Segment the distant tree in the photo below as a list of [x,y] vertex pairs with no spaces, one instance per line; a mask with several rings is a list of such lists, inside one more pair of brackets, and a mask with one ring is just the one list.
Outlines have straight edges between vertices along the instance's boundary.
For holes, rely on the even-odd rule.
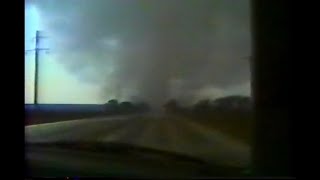
[[131,102],[127,101],[123,101],[125,102],[121,102],[119,105],[120,111],[122,113],[128,113],[133,112],[135,107],[134,106]]
[[202,99],[204,100],[199,100],[195,105],[194,103],[193,110],[193,111],[197,113],[201,113],[210,112],[208,111],[212,110],[211,101],[208,99]]
[[114,99],[112,99],[108,101],[108,104],[113,105],[118,105],[118,100]]
[[214,101],[215,106],[220,110],[250,110],[252,106],[252,101],[250,97],[244,96],[239,96],[233,95],[235,96],[230,96],[219,98],[215,100]]
[[121,102],[120,105],[121,106],[127,108],[132,108],[133,106],[133,104],[132,103],[128,101],[123,101],[125,102]]
[[109,114],[125,114],[137,112],[146,112],[150,110],[151,109],[150,105],[145,102],[141,101],[142,102],[135,103],[128,101],[124,101],[119,103],[118,100],[114,99],[110,99],[107,103],[104,104],[106,113]]
[[118,100],[114,99],[111,100],[110,100],[105,104],[105,108],[107,112],[112,114],[117,113],[118,113],[119,109],[119,107]]

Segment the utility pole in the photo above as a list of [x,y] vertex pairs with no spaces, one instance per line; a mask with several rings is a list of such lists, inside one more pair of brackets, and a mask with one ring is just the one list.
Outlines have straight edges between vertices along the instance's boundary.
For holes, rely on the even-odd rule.
[[38,84],[39,76],[39,52],[44,50],[44,51],[48,52],[49,48],[40,48],[39,46],[40,40],[41,38],[45,38],[44,36],[40,36],[40,31],[36,31],[36,35],[35,39],[36,43],[35,45],[35,49],[29,50],[26,51],[26,53],[30,51],[34,51],[35,53],[35,71],[34,88],[34,104],[37,105],[38,103],[38,99],[39,83]]

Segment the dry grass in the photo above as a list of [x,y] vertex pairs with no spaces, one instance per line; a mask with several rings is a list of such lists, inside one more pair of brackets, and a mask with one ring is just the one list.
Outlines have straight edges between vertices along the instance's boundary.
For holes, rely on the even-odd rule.
[[253,115],[248,113],[244,114],[240,113],[222,113],[218,114],[210,114],[194,116],[190,119],[192,119],[202,125],[219,131],[223,133],[247,144],[251,144],[251,140],[253,135]]

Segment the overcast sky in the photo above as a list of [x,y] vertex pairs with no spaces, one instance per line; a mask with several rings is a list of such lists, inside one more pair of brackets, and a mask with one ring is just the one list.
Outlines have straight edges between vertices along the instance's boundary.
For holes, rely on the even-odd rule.
[[[121,100],[143,100],[161,103],[169,98],[175,98],[186,102],[190,102],[200,98],[215,98],[231,94],[250,95],[250,70],[248,58],[251,54],[250,19],[249,0],[26,0],[26,21],[25,35],[26,49],[32,49],[34,45],[32,41],[36,30],[42,30],[49,38],[42,41],[41,46],[51,48],[50,54],[41,53],[40,62],[40,103],[103,103],[112,98],[117,98]],[[26,81],[25,86],[26,102],[30,104],[33,100],[33,86],[34,54],[26,54]]]

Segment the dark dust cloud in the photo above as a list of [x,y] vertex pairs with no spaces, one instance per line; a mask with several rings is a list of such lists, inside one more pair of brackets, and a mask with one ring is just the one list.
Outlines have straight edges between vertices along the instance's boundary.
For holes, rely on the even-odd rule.
[[[105,99],[114,97],[122,99],[143,99],[155,104],[162,103],[169,98],[174,98],[186,101],[190,101],[202,97],[201,93],[212,91],[211,96],[219,96],[225,94],[235,93],[250,94],[250,72],[249,57],[251,53],[250,12],[248,0],[60,0],[35,0],[26,2],[36,5],[40,11],[41,17],[45,32],[50,34],[53,52],[55,52],[58,61],[64,64],[67,69],[84,82],[101,84],[101,97]],[[239,92],[232,90],[239,88]]]

